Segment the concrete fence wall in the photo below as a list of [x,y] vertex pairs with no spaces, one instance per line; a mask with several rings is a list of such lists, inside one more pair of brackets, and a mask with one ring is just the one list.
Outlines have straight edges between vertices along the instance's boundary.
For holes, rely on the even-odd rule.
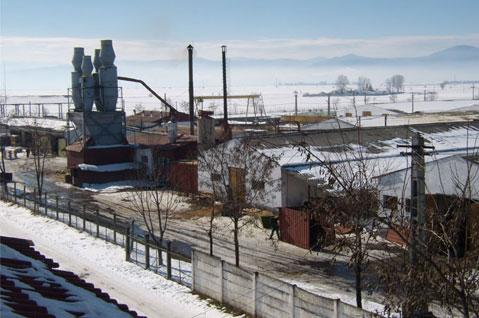
[[317,295],[285,282],[261,273],[249,271],[225,262],[218,258],[193,249],[192,254],[192,268],[193,276],[192,289],[196,292],[212,298],[222,303],[233,307],[255,317],[273,318],[292,317],[297,318],[322,317],[327,318],[331,317],[336,318],[367,318],[372,317],[376,315],[366,311],[342,302],[338,299],[332,299]]

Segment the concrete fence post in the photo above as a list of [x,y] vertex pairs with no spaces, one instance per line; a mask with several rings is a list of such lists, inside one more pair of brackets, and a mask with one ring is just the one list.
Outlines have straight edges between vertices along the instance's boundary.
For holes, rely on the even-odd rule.
[[[68,200],[67,212],[68,214],[68,225],[72,225],[71,224],[70,210],[72,209],[72,202],[69,198]],[[65,221],[65,214],[63,214],[63,218],[62,216],[63,221]]]
[[295,316],[295,308],[296,290],[296,286],[297,285],[293,284],[289,286],[291,287],[290,294],[290,313],[291,313],[290,317],[294,318]]
[[168,241],[167,244],[167,277],[170,281],[172,276],[171,269],[171,241]]
[[100,234],[99,223],[99,210],[97,207],[96,212],[96,237],[98,238]]
[[257,304],[258,296],[258,276],[259,276],[258,272],[254,272],[252,282],[252,287],[253,291],[252,294],[253,298],[252,301],[253,307],[252,311],[253,317],[257,317],[258,313],[258,308]]
[[68,212],[67,210],[68,216],[68,225],[71,226],[71,200],[69,200],[68,203]]
[[223,303],[224,287],[223,279],[224,263],[225,263],[224,260],[222,260],[220,261],[219,272],[219,285],[219,289],[220,293],[219,295],[219,299],[218,299],[220,303]]
[[125,236],[125,260],[128,261],[130,260],[130,231],[129,227],[126,227]]
[[83,212],[82,210],[83,214],[82,212],[83,219],[82,226],[83,231],[86,231],[86,207],[87,206],[83,205]]
[[114,244],[117,244],[117,217],[115,212],[113,215],[113,238]]
[[33,209],[34,213],[37,213],[37,192],[36,187],[34,187],[33,194]]
[[191,251],[191,257],[192,275],[192,291],[195,291],[196,289],[195,282],[196,284],[195,278],[195,274],[197,266],[195,251],[193,248]]
[[48,216],[48,205],[47,196],[47,192],[45,192],[44,195],[44,202],[45,206],[44,210],[45,212],[45,216]]
[[341,300],[339,299],[333,299],[333,317],[336,318],[340,318],[340,304]]
[[149,269],[150,267],[150,245],[149,234],[145,234],[145,238],[144,242],[145,246],[145,269]]
[[14,183],[14,191],[13,189],[14,193],[14,201],[16,205],[17,203],[17,193],[16,188],[17,190],[16,184],[18,183],[14,182],[13,185]]
[[59,218],[59,198],[57,194],[55,200],[56,216],[56,220],[60,219]]

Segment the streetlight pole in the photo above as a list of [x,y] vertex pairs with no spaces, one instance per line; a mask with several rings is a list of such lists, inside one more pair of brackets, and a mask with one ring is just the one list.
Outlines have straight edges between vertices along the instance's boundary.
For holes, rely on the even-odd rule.
[[298,91],[294,91],[295,101],[295,116],[299,115],[298,114]]

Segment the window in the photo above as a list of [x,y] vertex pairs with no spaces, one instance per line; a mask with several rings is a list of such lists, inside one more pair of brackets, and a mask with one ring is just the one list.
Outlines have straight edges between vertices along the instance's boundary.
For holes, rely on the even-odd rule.
[[253,180],[252,183],[252,189],[255,190],[260,191],[265,189],[265,182],[263,181],[257,180]]
[[217,182],[221,181],[221,175],[218,173],[212,173],[211,176],[211,180],[215,182]]
[[398,205],[398,201],[397,197],[393,196],[384,195],[383,198],[383,207],[389,209],[393,210],[397,210]]

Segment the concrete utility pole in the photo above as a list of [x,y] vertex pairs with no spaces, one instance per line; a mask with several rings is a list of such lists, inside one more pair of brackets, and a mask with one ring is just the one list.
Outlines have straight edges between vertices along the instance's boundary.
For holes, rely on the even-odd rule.
[[475,100],[475,84],[473,84],[471,88],[472,88],[472,100]]
[[220,48],[222,48],[222,62],[223,82],[223,93],[224,111],[224,124],[227,125],[228,123],[228,117],[227,98],[227,87],[226,68],[226,46],[224,45]]
[[193,80],[193,46],[190,44],[187,48],[188,52],[189,72],[189,107],[190,127],[190,135],[194,135],[194,101]]
[[402,155],[411,155],[411,208],[410,223],[411,229],[409,253],[412,265],[417,263],[417,259],[418,251],[425,253],[426,251],[424,247],[427,239],[425,229],[426,225],[426,216],[425,207],[426,203],[425,186],[425,161],[424,157],[430,153],[425,151],[425,149],[434,149],[434,147],[424,145],[424,139],[419,132],[413,136],[411,146],[406,145],[404,146],[400,145],[397,147],[402,147],[411,148],[412,152],[401,152]]
[[330,100],[331,95],[329,94],[328,93],[327,106],[327,108],[328,106],[327,111],[329,117],[331,115]]
[[417,132],[412,139],[411,168],[411,242],[410,255],[411,263],[416,264],[418,250],[425,252],[423,249],[426,238],[425,225],[426,227],[425,206],[425,163],[424,138]]
[[[427,252],[427,234],[426,229],[427,225],[426,214],[425,174],[425,161],[424,156],[430,154],[424,149],[434,149],[434,147],[424,145],[424,139],[419,132],[412,137],[412,146],[398,146],[401,147],[410,147],[412,152],[400,154],[411,156],[411,174],[410,189],[411,191],[410,226],[409,259],[412,267],[415,268],[419,265],[418,256],[424,256]],[[413,310],[419,312],[428,312],[428,306],[426,301]]]
[[295,116],[299,115],[298,114],[298,91],[294,91],[295,103]]
[[412,102],[411,106],[412,108],[411,113],[414,113],[414,92],[412,92],[411,95],[411,102]]

